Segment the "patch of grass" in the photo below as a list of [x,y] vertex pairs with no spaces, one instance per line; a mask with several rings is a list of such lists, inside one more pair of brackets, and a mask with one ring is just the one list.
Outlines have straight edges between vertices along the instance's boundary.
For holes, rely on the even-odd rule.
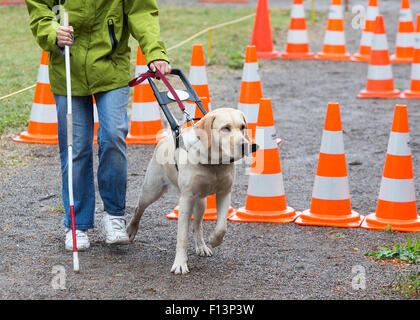
[[394,278],[391,284],[392,290],[403,295],[407,297],[420,297],[420,272],[411,272],[407,274],[397,274]]
[[371,256],[377,259],[393,259],[397,258],[403,261],[410,263],[420,263],[420,240],[412,241],[411,237],[408,237],[407,242],[399,244],[395,242],[393,247],[388,246],[384,246],[381,250],[372,252],[365,253],[366,256]]

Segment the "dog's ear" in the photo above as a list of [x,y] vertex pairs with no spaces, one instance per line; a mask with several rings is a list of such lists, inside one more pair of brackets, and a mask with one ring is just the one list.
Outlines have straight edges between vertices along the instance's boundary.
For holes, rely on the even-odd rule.
[[194,130],[198,138],[203,144],[206,148],[210,148],[211,147],[212,139],[212,127],[216,116],[214,114],[212,115],[207,115],[200,120],[194,127]]
[[248,129],[248,124],[246,120],[245,115],[242,113],[243,120],[245,125],[245,132],[244,134],[246,139],[249,140],[249,133],[251,133],[250,131],[252,130]]

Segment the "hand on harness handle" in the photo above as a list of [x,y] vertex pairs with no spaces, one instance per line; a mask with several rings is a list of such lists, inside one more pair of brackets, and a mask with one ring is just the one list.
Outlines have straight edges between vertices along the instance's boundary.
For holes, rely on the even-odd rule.
[[[152,61],[149,65],[149,69],[153,72],[156,72],[156,69],[160,70],[160,71],[163,75],[167,75],[171,73],[172,70],[171,67],[167,61],[163,60],[154,60],[156,61]],[[158,80],[160,80],[159,76],[155,78]]]

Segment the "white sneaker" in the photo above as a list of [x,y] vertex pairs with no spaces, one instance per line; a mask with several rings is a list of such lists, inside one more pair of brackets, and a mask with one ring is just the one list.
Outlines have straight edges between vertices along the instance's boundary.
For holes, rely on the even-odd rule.
[[[89,248],[90,244],[87,233],[87,230],[76,230],[76,234],[77,250],[79,251],[83,251]],[[73,251],[73,243],[72,230],[67,228],[66,229],[65,249],[69,251]]]
[[105,213],[102,220],[102,224],[106,239],[105,243],[110,244],[116,244],[125,245],[129,243],[129,239],[128,235],[126,231],[126,222],[124,217],[118,216],[113,216]]

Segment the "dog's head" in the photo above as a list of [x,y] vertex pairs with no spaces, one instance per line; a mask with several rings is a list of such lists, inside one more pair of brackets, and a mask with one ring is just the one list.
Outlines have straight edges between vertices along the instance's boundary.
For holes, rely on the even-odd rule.
[[255,146],[251,145],[249,140],[247,123],[244,114],[239,110],[231,108],[220,108],[206,114],[193,128],[195,134],[202,144],[202,150],[207,151],[207,158],[211,164],[229,164],[242,158],[255,150]]

